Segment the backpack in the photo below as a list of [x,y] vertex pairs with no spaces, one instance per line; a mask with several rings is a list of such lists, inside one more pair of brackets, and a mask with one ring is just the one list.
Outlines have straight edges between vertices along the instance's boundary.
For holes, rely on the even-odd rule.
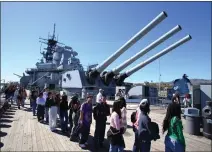
[[132,113],[131,116],[131,122],[134,123],[136,122],[136,111]]
[[150,132],[151,140],[157,141],[155,140],[160,139],[159,131],[159,127],[157,123],[155,122],[150,122],[149,128]]

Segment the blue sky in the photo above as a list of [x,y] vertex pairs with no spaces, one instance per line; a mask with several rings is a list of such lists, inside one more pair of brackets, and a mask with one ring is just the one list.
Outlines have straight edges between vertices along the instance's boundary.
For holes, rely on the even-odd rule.
[[[16,81],[19,80],[13,73],[22,74],[26,68],[35,67],[35,63],[41,58],[40,49],[39,37],[47,38],[48,32],[53,32],[53,24],[56,23],[56,33],[59,34],[59,41],[71,47],[78,52],[81,63],[85,66],[92,64],[100,63],[107,58],[154,18],[162,11],[167,11],[168,17],[155,28],[123,54],[106,69],[110,70],[117,66],[142,49],[178,24],[182,26],[182,30],[166,41],[142,57],[121,72],[129,69],[177,41],[190,33],[193,39],[160,58],[161,81],[172,81],[173,79],[180,78],[185,72],[191,78],[211,79],[211,2],[2,2],[1,9],[1,79],[12,80]],[[130,76],[127,80],[131,82],[159,81],[159,60],[157,60]]]

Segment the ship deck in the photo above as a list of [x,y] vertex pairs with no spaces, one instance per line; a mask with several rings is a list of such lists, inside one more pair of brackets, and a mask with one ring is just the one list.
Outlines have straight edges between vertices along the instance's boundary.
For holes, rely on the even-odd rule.
[[[16,106],[13,106],[5,112],[1,118],[1,122],[0,126],[1,130],[0,135],[1,139],[0,146],[2,151],[95,151],[93,147],[92,140],[95,128],[95,122],[92,123],[91,128],[89,140],[90,145],[88,150],[82,150],[76,142],[71,142],[67,136],[61,134],[59,130],[55,133],[50,131],[48,125],[44,124],[38,122],[35,116],[33,116],[31,110],[29,110],[29,102],[24,109],[18,110]],[[190,135],[184,132],[186,143],[186,151],[211,151],[212,149],[211,140],[208,139],[202,136],[198,136]],[[134,135],[131,127],[130,118],[131,113],[135,110],[135,106],[129,106],[127,111],[128,125],[129,127],[124,135],[126,146],[125,151],[131,151],[134,140]],[[150,114],[151,119],[159,124],[161,131],[161,126],[163,118],[166,110],[162,108],[152,107],[152,110]],[[152,142],[151,151],[164,151],[164,135],[161,134],[161,139]],[[104,152],[108,151],[108,148],[103,148],[98,151]],[[105,139],[105,147],[108,147],[107,141]],[[107,123],[107,130],[109,126],[109,123]],[[185,126],[185,122],[183,119],[183,123]]]

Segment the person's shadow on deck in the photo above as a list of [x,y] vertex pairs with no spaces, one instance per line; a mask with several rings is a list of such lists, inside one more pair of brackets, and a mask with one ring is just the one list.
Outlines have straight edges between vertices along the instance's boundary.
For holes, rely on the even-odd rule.
[[6,111],[4,114],[5,115],[15,115],[15,113]]
[[4,115],[1,116],[1,120],[3,118],[8,119],[15,118],[13,116],[9,116],[4,114]]
[[11,126],[12,125],[0,124],[0,128],[10,128]]
[[1,141],[0,144],[0,150],[4,145]]
[[10,123],[14,121],[7,119],[0,119],[0,123]]
[[0,131],[0,138],[6,136],[8,134],[5,132]]

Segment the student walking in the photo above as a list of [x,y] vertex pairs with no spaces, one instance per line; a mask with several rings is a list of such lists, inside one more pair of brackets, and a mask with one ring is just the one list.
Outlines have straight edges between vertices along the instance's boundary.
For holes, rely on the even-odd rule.
[[40,93],[39,96],[36,101],[37,105],[37,117],[39,122],[43,122],[44,118],[44,114],[45,104],[45,99],[43,97],[43,93]]
[[80,110],[80,115],[79,122],[81,127],[80,130],[81,137],[79,142],[79,146],[82,148],[86,148],[88,137],[90,132],[90,128],[92,121],[92,102],[93,96],[89,95],[87,95],[87,101],[82,104]]
[[181,119],[181,110],[180,105],[175,103],[170,103],[167,109],[167,112],[163,122],[163,132],[164,134],[167,130],[168,131],[164,141],[165,145],[165,152],[185,152],[185,150],[186,146],[184,137],[183,132],[183,127]]

